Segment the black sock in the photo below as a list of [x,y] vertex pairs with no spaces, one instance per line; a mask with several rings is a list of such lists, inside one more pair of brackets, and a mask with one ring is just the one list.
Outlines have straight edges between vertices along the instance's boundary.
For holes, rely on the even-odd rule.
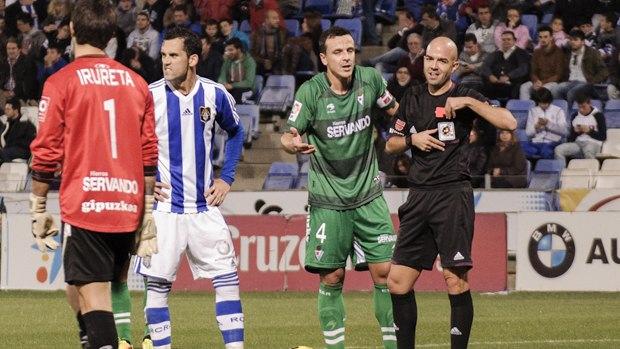
[[103,347],[110,346],[110,348],[118,348],[118,338],[112,311],[105,311],[95,310],[82,315],[85,322],[88,334],[88,338],[91,349],[99,349]]
[[89,348],[88,345],[88,339],[86,325],[83,318],[82,314],[79,310],[76,316],[79,328],[79,335],[81,347],[85,349]]
[[415,298],[415,293],[412,291],[402,295],[391,294],[395,331],[397,339],[397,349],[412,349],[415,345],[415,332],[417,320],[417,306]]
[[465,292],[457,295],[449,295],[451,310],[451,327],[450,331],[451,337],[451,349],[463,349],[467,348],[469,338],[473,320],[474,310],[470,291],[469,290]]

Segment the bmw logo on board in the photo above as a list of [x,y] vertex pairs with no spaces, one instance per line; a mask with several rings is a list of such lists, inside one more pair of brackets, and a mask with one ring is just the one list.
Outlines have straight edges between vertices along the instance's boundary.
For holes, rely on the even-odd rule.
[[572,236],[568,230],[562,226],[556,223],[548,223],[540,226],[533,232],[530,238],[528,248],[529,259],[532,266],[541,276],[549,278],[554,278],[562,275],[569,270],[574,260],[575,254],[575,245]]

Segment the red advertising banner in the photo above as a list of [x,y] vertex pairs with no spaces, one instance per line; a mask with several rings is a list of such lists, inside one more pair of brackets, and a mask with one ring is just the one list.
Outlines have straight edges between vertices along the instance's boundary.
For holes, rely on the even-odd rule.
[[[281,216],[271,215],[251,216],[233,215],[225,217],[230,228],[237,256],[241,290],[246,291],[313,291],[317,289],[318,276],[304,271],[306,215]],[[470,273],[470,282],[473,290],[488,292],[507,290],[507,238],[506,215],[499,213],[488,214],[476,214],[473,250],[474,268]],[[210,280],[194,280],[184,257],[173,288],[177,290],[199,291],[212,289]],[[416,285],[416,290],[423,291],[445,290],[445,285],[438,260],[433,270],[424,272]],[[372,288],[372,282],[368,272],[354,272],[348,265],[345,283],[345,290],[368,290]],[[391,215],[397,230],[398,220],[396,215]]]

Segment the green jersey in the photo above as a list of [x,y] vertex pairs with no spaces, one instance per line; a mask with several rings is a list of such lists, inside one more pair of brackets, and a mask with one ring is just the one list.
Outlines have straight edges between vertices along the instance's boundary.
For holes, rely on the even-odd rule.
[[297,92],[291,113],[287,123],[290,127],[294,127],[302,134],[307,133],[309,143],[315,146],[316,150],[311,157],[308,181],[309,204],[329,209],[344,210],[355,208],[365,204],[382,194],[382,188],[378,174],[378,166],[372,142],[373,129],[371,120],[372,110],[374,106],[384,109],[390,108],[396,103],[386,88],[387,84],[378,71],[373,68],[355,66],[350,90],[344,95],[337,95],[331,89],[326,73],[321,73],[303,84]]

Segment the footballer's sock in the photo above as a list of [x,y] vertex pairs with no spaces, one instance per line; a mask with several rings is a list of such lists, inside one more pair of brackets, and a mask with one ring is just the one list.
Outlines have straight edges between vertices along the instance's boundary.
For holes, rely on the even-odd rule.
[[[147,293],[148,280],[147,277],[143,277],[144,285],[143,301],[142,306],[143,304],[143,309],[146,309]],[[148,327],[148,323],[145,317],[145,324],[144,329],[143,338],[150,338],[149,328]]]
[[451,349],[463,349],[467,348],[469,338],[473,320],[474,311],[470,290],[457,295],[449,295],[449,297],[451,308],[451,327],[450,331],[451,339]]
[[386,284],[374,284],[373,301],[375,316],[381,328],[383,344],[385,349],[396,349],[396,339],[394,327],[394,323],[392,305],[390,294]]
[[344,349],[345,331],[344,321],[345,317],[345,312],[344,303],[342,295],[342,284],[332,285],[328,285],[321,283],[318,296],[318,310],[319,318],[327,349]]
[[83,314],[83,318],[87,329],[89,345],[91,349],[100,349],[117,348],[118,344],[118,339],[116,330],[114,323],[113,313],[109,311],[96,310]]
[[79,328],[79,332],[80,342],[82,348],[88,348],[88,336],[85,322],[84,321],[82,313],[79,310],[76,316]]
[[147,297],[145,311],[146,320],[148,325],[150,337],[153,342],[154,348],[163,349],[171,349],[171,326],[170,315],[168,305],[168,297],[173,283],[160,279],[149,278],[147,282]]
[[414,347],[415,343],[415,333],[417,321],[417,306],[414,292],[412,291],[405,294],[391,294],[394,320],[394,325],[398,349],[410,349]]
[[221,275],[216,277],[212,280],[215,291],[215,314],[226,349],[243,349],[244,341],[244,317],[240,300],[239,289],[239,279],[236,271],[228,274]]
[[111,286],[112,296],[112,309],[114,316],[114,320],[119,338],[131,342],[131,300],[129,290],[126,282],[112,282]]

